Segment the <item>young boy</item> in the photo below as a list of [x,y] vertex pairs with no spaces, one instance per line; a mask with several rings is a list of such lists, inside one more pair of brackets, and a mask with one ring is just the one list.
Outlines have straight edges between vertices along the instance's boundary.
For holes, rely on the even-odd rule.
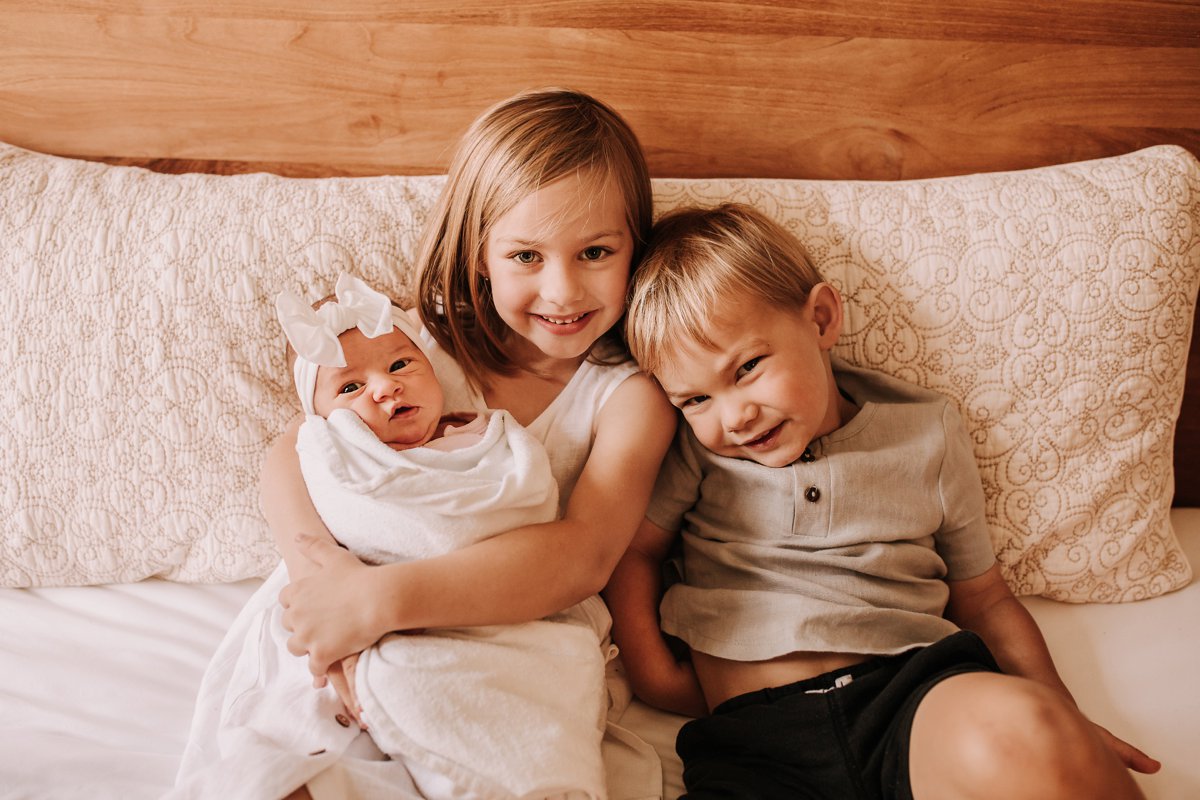
[[[689,797],[788,798],[1133,798],[1142,796],[1126,768],[1154,772],[1158,763],[1084,719],[1056,672],[1036,625],[1002,580],[990,545],[977,466],[960,417],[945,397],[830,357],[844,320],[841,296],[814,269],[800,245],[788,232],[749,206],[726,205],[671,213],[658,222],[632,292],[626,325],[630,348],[643,370],[657,379],[685,420],[664,465],[644,522],[606,589],[617,641],[635,691],[652,705],[703,717],[685,724],[676,740]],[[689,645],[692,663],[677,663],[658,628],[661,562],[682,530],[683,574],[661,600],[661,629]]]

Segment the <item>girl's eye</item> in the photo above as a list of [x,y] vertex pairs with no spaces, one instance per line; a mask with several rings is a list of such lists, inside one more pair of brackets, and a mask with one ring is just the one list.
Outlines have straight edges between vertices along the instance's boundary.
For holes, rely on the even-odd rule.
[[520,251],[511,257],[520,264],[533,264],[537,259],[537,254],[532,251]]
[[360,384],[354,382],[350,382],[341,387],[338,393],[341,394],[352,394],[360,388]]
[[585,249],[583,253],[585,260],[594,261],[603,258],[608,252],[607,248],[599,246],[592,246]]
[[748,361],[737,370],[737,377],[741,378],[753,371],[762,359],[762,357],[757,357]]
[[406,359],[402,358],[395,361],[390,368],[390,372],[397,372],[402,370],[411,363],[411,359]]
[[685,399],[679,406],[684,409],[691,407],[695,407],[705,402],[708,398],[707,396],[699,395]]

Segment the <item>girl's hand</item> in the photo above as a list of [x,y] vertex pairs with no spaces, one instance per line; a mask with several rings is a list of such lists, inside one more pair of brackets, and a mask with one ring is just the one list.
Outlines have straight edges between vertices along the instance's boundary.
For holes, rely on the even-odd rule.
[[297,656],[307,656],[309,669],[321,686],[333,662],[360,652],[375,642],[381,634],[371,628],[371,602],[377,598],[371,593],[369,577],[372,569],[349,552],[327,540],[303,534],[296,537],[296,550],[316,568],[310,575],[292,582],[280,592],[279,600],[284,609],[282,624],[292,633],[287,642],[288,651]]
[[367,726],[363,722],[361,716],[362,710],[356,696],[356,668],[360,654],[356,653],[332,664],[328,673],[328,680],[342,701],[346,711],[358,724],[361,730],[367,730]]

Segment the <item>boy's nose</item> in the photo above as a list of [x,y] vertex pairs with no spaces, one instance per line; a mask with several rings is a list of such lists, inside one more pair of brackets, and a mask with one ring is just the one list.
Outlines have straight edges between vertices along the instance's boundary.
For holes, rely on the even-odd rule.
[[757,407],[754,403],[739,401],[733,401],[726,404],[723,413],[723,423],[727,432],[734,433],[743,429],[757,417]]

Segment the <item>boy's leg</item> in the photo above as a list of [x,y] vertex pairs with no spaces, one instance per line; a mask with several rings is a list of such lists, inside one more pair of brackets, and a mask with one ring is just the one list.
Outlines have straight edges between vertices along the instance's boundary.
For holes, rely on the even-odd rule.
[[1098,797],[1117,799],[1143,797],[1129,772],[1103,741],[1093,725],[1061,695],[1034,681],[995,673],[975,672],[951,676],[930,689],[918,705],[911,729],[908,766],[914,800],[972,800],[976,798],[1001,798],[1005,800]]

